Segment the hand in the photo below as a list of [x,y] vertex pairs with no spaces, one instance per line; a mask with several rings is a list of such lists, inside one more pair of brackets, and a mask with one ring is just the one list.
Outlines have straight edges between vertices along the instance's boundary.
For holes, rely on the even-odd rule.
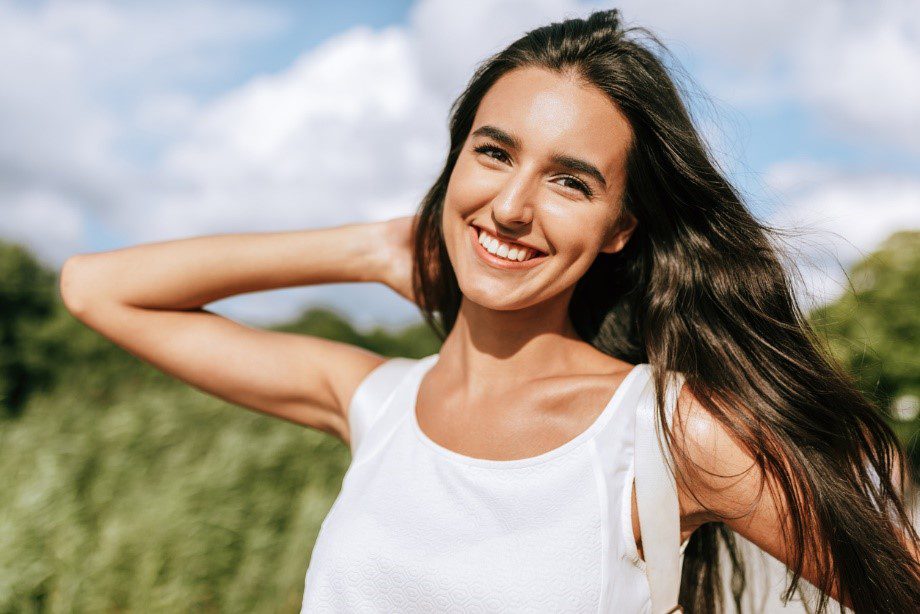
[[383,236],[383,256],[385,260],[381,268],[381,281],[386,285],[408,300],[417,304],[412,288],[412,277],[414,262],[414,247],[416,215],[411,215],[392,219],[380,223]]

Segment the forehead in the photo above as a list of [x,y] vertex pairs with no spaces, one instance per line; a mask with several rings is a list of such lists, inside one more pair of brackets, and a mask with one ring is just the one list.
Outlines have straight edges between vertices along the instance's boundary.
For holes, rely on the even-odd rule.
[[482,125],[491,124],[510,132],[521,140],[525,149],[553,149],[588,159],[611,176],[617,176],[632,134],[627,119],[607,95],[597,88],[578,81],[574,77],[553,72],[541,68],[527,67],[510,71],[497,80],[482,99],[474,121],[473,130]]

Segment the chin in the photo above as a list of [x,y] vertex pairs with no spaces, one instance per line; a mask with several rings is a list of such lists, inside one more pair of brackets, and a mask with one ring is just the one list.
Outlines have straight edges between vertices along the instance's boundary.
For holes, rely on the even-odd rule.
[[501,283],[486,279],[479,279],[472,283],[464,282],[462,278],[458,276],[458,283],[464,299],[480,307],[496,311],[514,311],[524,309],[540,302],[541,298],[533,296],[518,296],[519,293]]

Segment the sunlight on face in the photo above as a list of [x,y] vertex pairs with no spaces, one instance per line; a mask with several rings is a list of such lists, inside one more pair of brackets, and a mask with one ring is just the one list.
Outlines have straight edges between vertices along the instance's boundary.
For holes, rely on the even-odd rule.
[[[493,309],[518,309],[530,306],[572,289],[601,251],[613,253],[623,247],[635,223],[632,216],[622,215],[619,203],[625,183],[625,160],[632,132],[626,119],[603,91],[538,67],[513,70],[500,78],[484,96],[449,181],[444,206],[443,228],[448,253],[463,294],[470,300]],[[532,266],[513,268],[494,266],[478,252],[476,226],[538,248],[547,255]]]

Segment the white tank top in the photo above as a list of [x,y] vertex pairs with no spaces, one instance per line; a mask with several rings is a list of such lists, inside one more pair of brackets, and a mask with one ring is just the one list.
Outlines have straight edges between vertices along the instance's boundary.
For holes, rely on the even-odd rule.
[[[468,457],[443,447],[424,435],[416,420],[415,405],[420,382],[439,357],[437,353],[421,359],[392,358],[376,368],[359,384],[349,407],[352,459],[338,496],[320,528],[306,575],[301,612],[537,612],[645,613],[650,611],[650,586],[645,562],[638,557],[632,530],[631,489],[634,474],[636,411],[640,392],[651,385],[651,369],[646,363],[635,366],[614,392],[603,411],[586,430],[559,447],[531,458],[503,461]],[[676,583],[687,540],[678,549],[665,583]],[[666,601],[676,603],[676,584]],[[640,501],[640,517],[645,521],[647,512]]]

